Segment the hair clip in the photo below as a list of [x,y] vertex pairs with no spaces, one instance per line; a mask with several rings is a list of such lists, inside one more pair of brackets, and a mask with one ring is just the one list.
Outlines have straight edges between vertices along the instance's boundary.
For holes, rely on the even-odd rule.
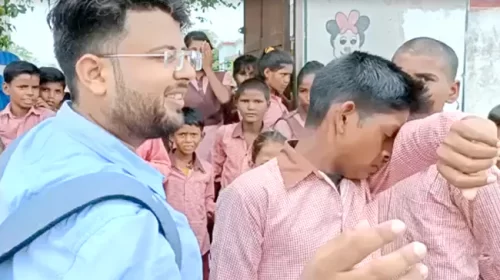
[[275,48],[271,46],[270,46],[266,48],[264,52],[267,54],[268,53],[275,50]]

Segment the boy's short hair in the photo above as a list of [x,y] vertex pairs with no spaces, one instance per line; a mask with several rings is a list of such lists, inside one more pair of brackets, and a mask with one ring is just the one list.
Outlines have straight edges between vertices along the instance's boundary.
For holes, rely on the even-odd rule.
[[40,69],[35,65],[29,62],[25,61],[16,61],[9,63],[5,68],[3,72],[4,80],[5,81],[3,82],[10,83],[16,78],[21,75],[25,74],[32,75],[36,75],[40,76]]
[[488,115],[488,119],[492,121],[498,126],[500,126],[500,105],[497,105],[490,111]]
[[385,113],[407,111],[413,113],[426,112],[430,104],[429,97],[427,90],[423,82],[414,79],[393,63],[379,56],[369,54],[365,52],[356,51],[337,59],[333,60],[317,72],[310,93],[310,105],[306,120],[306,127],[318,127],[324,119],[333,104],[340,104],[347,101],[351,101],[355,103],[361,119],[376,113]]
[[266,100],[269,101],[270,97],[270,90],[267,84],[259,78],[252,78],[243,82],[238,88],[235,93],[235,97],[237,101],[241,95],[241,94],[247,90],[257,90],[263,92],[264,95]]
[[291,54],[285,51],[280,50],[276,49],[273,49],[269,51],[264,53],[258,61],[257,66],[258,64],[258,69],[260,77],[264,77],[264,70],[268,69],[274,72],[279,70],[283,68],[287,65],[292,65],[293,67],[294,62]]
[[60,83],[63,87],[64,89],[66,86],[65,77],[63,73],[58,69],[54,67],[41,67],[40,70],[40,83],[41,85],[47,83]]
[[187,125],[196,126],[203,130],[204,126],[204,120],[202,114],[196,109],[188,107],[183,107],[182,112],[184,119],[184,124]]

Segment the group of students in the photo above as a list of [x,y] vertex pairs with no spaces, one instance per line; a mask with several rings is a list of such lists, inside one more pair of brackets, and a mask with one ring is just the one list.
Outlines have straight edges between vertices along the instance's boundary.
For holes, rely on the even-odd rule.
[[[315,61],[307,62],[297,75],[297,98],[285,95],[293,79],[294,63],[289,53],[273,48],[266,49],[260,58],[244,54],[235,60],[232,74],[212,70],[212,46],[206,34],[196,31],[187,34],[184,41],[188,48],[203,53],[203,66],[189,86],[183,110],[184,124],[168,137],[148,140],[136,150],[137,154],[165,175],[164,189],[168,203],[186,216],[200,246],[205,279],[258,279],[295,280],[318,247],[366,215],[371,222],[398,219],[405,221],[409,229],[406,237],[388,246],[382,253],[390,253],[413,241],[422,241],[430,248],[426,261],[431,279],[447,280],[468,279],[495,279],[499,274],[498,260],[500,227],[494,202],[500,200],[491,189],[499,187],[496,180],[479,193],[480,200],[473,203],[466,200],[437,173],[434,154],[453,122],[464,117],[461,113],[440,114],[445,104],[457,102],[460,85],[456,80],[458,58],[449,46],[432,38],[417,38],[404,43],[393,56],[393,62],[411,75],[422,80],[426,84],[432,107],[426,114],[432,116],[410,122],[399,131],[384,132],[390,140],[396,137],[392,154],[379,158],[366,178],[357,174],[344,174],[348,179],[314,171],[315,177],[310,176],[312,167],[292,149],[298,139],[305,139],[302,143],[318,143],[322,139],[309,140],[316,116],[308,112],[310,101],[321,102],[319,98],[309,98],[314,79],[324,65]],[[54,115],[66,98],[64,76],[58,69],[47,67],[38,68],[26,61],[10,63],[5,69],[3,91],[11,97],[10,103],[0,114],[0,138],[5,146],[44,119]],[[496,106],[490,114],[490,118],[500,127],[500,107]],[[325,182],[339,192],[336,196],[319,186]],[[326,70],[338,71],[340,66],[335,65]],[[351,65],[344,61],[346,72]]]
[[[235,59],[233,75],[235,86],[220,81],[233,96],[211,109],[219,108],[221,116],[213,129],[206,130],[206,124],[212,116],[203,113],[207,102],[186,104],[191,106],[183,108],[185,124],[168,139],[160,139],[168,155],[162,163],[149,157],[147,152],[141,155],[166,175],[165,188],[167,200],[175,209],[185,214],[198,239],[203,257],[205,280],[210,273],[212,279],[298,279],[304,266],[316,249],[359,218],[366,202],[355,199],[357,195],[376,195],[377,199],[369,205],[368,216],[378,221],[400,219],[408,223],[409,230],[405,237],[384,249],[383,253],[390,253],[413,241],[423,241],[431,251],[426,261],[430,268],[430,279],[490,279],[498,267],[495,245],[485,248],[486,244],[495,241],[491,232],[500,233],[496,215],[480,216],[485,207],[498,198],[494,195],[479,195],[489,198],[474,205],[448,186],[449,182],[439,176],[431,156],[441,141],[453,122],[464,117],[461,113],[441,113],[445,104],[457,102],[460,85],[455,79],[458,60],[453,50],[442,42],[429,38],[417,38],[402,44],[392,60],[411,75],[420,79],[426,84],[431,105],[426,114],[431,116],[408,124],[399,132],[392,155],[387,155],[376,163],[368,181],[372,194],[361,194],[356,182],[340,178],[336,181],[324,174],[319,175],[333,186],[340,184],[341,199],[337,208],[331,209],[332,198],[323,191],[316,191],[309,177],[298,177],[303,171],[299,161],[288,149],[294,140],[309,137],[306,122],[312,84],[316,73],[325,66],[315,61],[307,62],[298,74],[297,85],[298,108],[289,112],[291,101],[284,94],[292,79],[293,60],[287,52],[268,48],[259,59],[247,54]],[[286,176],[293,177],[291,186],[305,179],[311,189],[301,188],[294,193],[283,193],[282,184],[288,184]],[[199,71],[193,85],[207,78],[205,98],[213,85],[205,71]],[[281,162],[265,163],[285,152],[289,175],[282,169]],[[189,49],[198,41],[208,42],[201,32],[197,37],[187,37],[186,43]],[[445,242],[457,233],[465,239],[451,245]],[[331,210],[340,211],[341,222],[333,221]],[[201,145],[210,132],[210,145]],[[454,245],[464,245],[457,256]],[[500,124],[494,116],[498,106],[490,115],[491,119]],[[395,184],[402,185],[383,192],[387,187]],[[227,108],[228,104],[238,109],[235,119],[233,108]],[[486,190],[496,187],[499,182],[493,182]],[[231,122],[223,118],[231,111]],[[217,201],[217,212],[215,202],[220,188],[221,196]],[[216,219],[215,228],[212,236],[213,224]],[[435,205],[448,207],[443,210]],[[479,215],[483,222],[478,224]]]
[[10,102],[0,113],[0,149],[2,150],[14,140],[21,135],[45,119],[54,115],[64,101],[70,99],[69,93],[65,91],[66,85],[64,74],[58,69],[53,67],[43,67],[39,68],[35,65],[26,61],[16,61],[9,64],[4,68],[3,75],[4,79],[3,88],[3,92],[10,97]]

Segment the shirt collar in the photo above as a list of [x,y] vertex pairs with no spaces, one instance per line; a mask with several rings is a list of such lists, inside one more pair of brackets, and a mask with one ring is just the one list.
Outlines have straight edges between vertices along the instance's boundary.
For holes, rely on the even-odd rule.
[[104,129],[76,112],[71,108],[72,102],[66,101],[61,107],[53,121],[53,123],[64,131],[70,136],[108,161],[117,165],[127,173],[134,177],[149,187],[163,198],[165,198],[165,194],[163,188],[163,175],[158,171],[149,165],[121,141]]
[[[9,102],[5,108],[1,111],[0,112],[0,116],[4,116],[6,115],[10,117],[8,118],[19,118],[12,114],[11,107],[11,103]],[[40,116],[42,112],[37,108],[36,108],[33,106],[24,117],[28,116],[33,114],[34,115]]]
[[[242,123],[241,121],[237,123],[236,124],[233,130],[232,135],[233,138],[239,138],[244,139],[243,129],[242,127]],[[264,123],[262,123],[261,132],[265,130]]]
[[237,123],[233,130],[232,135],[233,138],[242,138],[244,137],[243,132],[242,126],[242,122],[241,121]]
[[316,168],[306,159],[303,156],[296,152],[294,148],[298,141],[296,140],[289,140],[285,145],[281,152],[277,158],[278,165],[284,184],[285,188],[292,188],[302,181],[308,176],[312,174],[316,175],[320,179],[324,179],[318,169]]
[[[194,153],[193,156],[193,169],[196,170],[203,172],[201,173],[206,173],[205,168],[204,168],[202,163],[196,153]],[[175,165],[176,162],[175,149],[169,153],[169,155],[172,166],[173,167],[177,166]]]

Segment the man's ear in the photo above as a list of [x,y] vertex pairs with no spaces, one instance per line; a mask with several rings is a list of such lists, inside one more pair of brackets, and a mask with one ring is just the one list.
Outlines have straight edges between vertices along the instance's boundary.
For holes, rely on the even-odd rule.
[[5,82],[3,82],[2,86],[3,92],[6,94],[4,95],[10,96],[9,89],[9,84]]
[[460,81],[457,80],[453,82],[450,88],[449,94],[447,99],[446,102],[450,104],[455,103],[458,99],[459,97],[461,84]]
[[265,68],[264,73],[264,77],[266,80],[271,76],[272,72],[269,68]]

